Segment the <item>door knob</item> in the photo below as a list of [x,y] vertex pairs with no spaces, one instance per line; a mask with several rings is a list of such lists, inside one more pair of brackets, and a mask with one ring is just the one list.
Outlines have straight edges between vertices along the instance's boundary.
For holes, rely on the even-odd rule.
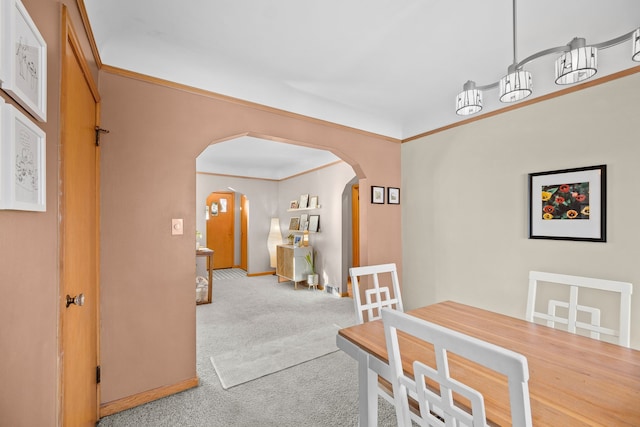
[[72,297],[68,295],[66,297],[66,305],[67,309],[71,304],[79,305],[77,306],[83,306],[84,302],[85,299],[84,294],[81,293],[76,296]]

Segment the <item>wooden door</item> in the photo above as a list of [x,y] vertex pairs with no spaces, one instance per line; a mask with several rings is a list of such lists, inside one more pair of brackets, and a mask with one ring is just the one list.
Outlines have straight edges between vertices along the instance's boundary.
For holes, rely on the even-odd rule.
[[209,220],[207,220],[207,247],[214,250],[214,269],[229,268],[234,267],[234,255],[235,247],[234,243],[235,227],[235,196],[233,192],[214,192],[209,195],[207,199],[207,205],[210,210]]
[[247,197],[243,194],[241,197],[241,257],[240,268],[248,272],[248,226],[249,204]]
[[[99,391],[96,374],[98,363],[98,328],[99,220],[99,148],[96,144],[95,129],[98,122],[98,92],[76,38],[65,8],[63,12],[64,44],[62,71],[61,106],[61,148],[60,152],[61,168],[60,195],[60,248],[61,270],[60,293],[60,334],[61,392],[61,417],[63,426],[95,426],[98,417]],[[75,304],[67,304],[67,296],[78,297]]]

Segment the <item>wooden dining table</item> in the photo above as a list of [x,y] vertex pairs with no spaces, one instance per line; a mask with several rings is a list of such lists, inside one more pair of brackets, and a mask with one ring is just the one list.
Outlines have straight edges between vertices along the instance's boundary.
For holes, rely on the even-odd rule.
[[[527,357],[530,378],[528,382],[533,426],[636,426],[640,426],[640,351],[570,333],[490,311],[450,301],[446,301],[412,310],[406,313],[517,352]],[[378,376],[388,380],[390,376],[383,323],[377,320],[339,330],[336,340],[338,347],[358,361],[359,395],[359,418],[361,426],[375,426],[377,422],[377,394]],[[505,377],[467,360],[453,356],[451,362],[451,375],[484,394],[488,421],[499,425],[511,425],[509,409],[508,388]],[[418,359],[434,367],[432,348],[428,343],[399,335],[404,370],[413,375],[410,360]]]

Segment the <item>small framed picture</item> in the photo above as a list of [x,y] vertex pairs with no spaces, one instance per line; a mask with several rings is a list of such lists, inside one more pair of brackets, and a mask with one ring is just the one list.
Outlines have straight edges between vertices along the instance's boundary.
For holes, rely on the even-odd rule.
[[8,0],[3,2],[0,14],[2,21],[0,26],[2,45],[0,49],[1,55],[0,77],[2,89],[6,92],[39,121],[46,122],[47,65],[47,47],[46,43],[26,9],[20,0]]
[[302,239],[302,235],[296,235],[294,238],[294,246],[299,247],[301,246]]
[[299,208],[302,209],[304,209],[308,207],[309,194],[304,194],[300,196]]
[[319,226],[320,216],[318,215],[310,215],[309,220],[309,231],[312,232],[318,232],[319,230]]
[[309,200],[309,208],[315,208],[319,207],[318,202],[318,196],[311,196]]
[[384,204],[385,202],[385,187],[377,186],[372,186],[371,189],[371,203],[376,204]]
[[400,204],[400,188],[388,187],[387,202],[389,204]]
[[0,148],[0,209],[4,209],[45,212],[46,206],[46,135],[32,120],[12,105],[2,103],[1,125],[2,131],[1,135],[2,141]]
[[289,230],[295,230],[293,231],[299,230],[300,221],[300,217],[291,217],[290,220]]
[[299,201],[298,200],[294,200],[290,202],[290,209],[298,209],[299,203]]
[[[309,215],[306,213],[300,215],[300,229],[304,231],[304,230],[308,230],[308,227]],[[307,226],[307,228],[305,228],[305,223]]]

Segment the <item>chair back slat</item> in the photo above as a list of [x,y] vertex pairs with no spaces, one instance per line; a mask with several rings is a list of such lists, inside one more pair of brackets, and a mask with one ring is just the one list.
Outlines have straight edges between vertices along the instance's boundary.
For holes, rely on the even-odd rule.
[[[399,282],[395,263],[375,265],[368,266],[354,267],[349,269],[352,285],[357,322],[361,324],[367,321],[376,320],[381,318],[381,309],[385,307],[389,307],[396,310],[403,311]],[[363,290],[363,284],[359,281],[365,277],[371,277],[372,287]],[[390,277],[391,287],[387,286],[381,286],[381,277],[387,278]],[[362,298],[364,292],[364,302]]]
[[[567,332],[576,333],[580,330],[587,331],[590,337],[596,339],[601,339],[601,334],[610,336],[615,338],[618,344],[626,347],[630,347],[630,324],[632,283],[553,273],[534,271],[529,272],[529,284],[527,306],[525,317],[527,321],[544,320],[547,326],[556,328],[556,323],[566,325]],[[601,312],[600,308],[579,304],[579,289],[589,289],[617,293],[620,300],[618,322],[618,330],[601,326]],[[547,312],[536,311],[536,301],[538,297],[538,286],[540,282],[563,285],[569,287],[569,296],[568,301],[560,301],[554,298],[548,300]],[[580,312],[589,318],[589,323],[579,320]],[[566,317],[558,314],[558,307],[566,311]]]

